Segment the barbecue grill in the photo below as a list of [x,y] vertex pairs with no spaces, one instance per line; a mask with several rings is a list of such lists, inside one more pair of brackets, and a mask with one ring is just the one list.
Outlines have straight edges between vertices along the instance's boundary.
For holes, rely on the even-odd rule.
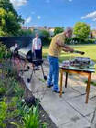
[[[34,57],[34,52],[33,54],[31,50],[30,49],[27,53],[26,58],[29,63],[32,63],[32,68],[33,66],[32,72],[30,78],[27,78],[27,82],[30,82],[34,71],[34,74],[36,69],[35,67],[40,66],[43,74],[44,79],[47,80],[47,76],[44,74],[43,65],[42,67],[43,62],[42,55],[42,51],[41,53],[41,57],[39,54],[40,58],[38,58]],[[27,69],[29,70],[30,69],[28,65]]]
[[40,66],[43,74],[44,79],[47,80],[47,76],[44,74],[43,65],[42,67],[44,60],[43,62],[42,55],[42,49],[41,52],[41,57],[39,54],[39,58],[37,58],[33,55],[35,54],[31,52],[33,51],[29,50],[25,56],[23,55],[22,57],[22,54],[19,54],[18,49],[14,49],[13,54],[14,61],[16,59],[18,59],[18,63],[20,63],[17,65],[21,65],[19,64],[23,62],[21,60],[25,61],[25,64],[24,69],[20,70],[19,71],[23,73],[26,71],[28,71],[30,68],[28,65],[26,70],[25,68],[27,64],[27,63],[31,63],[32,67],[32,71],[30,76],[31,77],[27,78],[27,82],[29,83],[31,81],[33,73],[35,73],[36,67],[36,66]]

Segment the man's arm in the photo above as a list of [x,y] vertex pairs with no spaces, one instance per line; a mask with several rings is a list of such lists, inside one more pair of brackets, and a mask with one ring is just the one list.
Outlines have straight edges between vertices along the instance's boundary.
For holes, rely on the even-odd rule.
[[59,38],[56,43],[60,48],[61,46],[63,50],[67,52],[70,51],[70,52],[74,52],[74,49],[73,48],[68,46],[69,45],[62,44],[62,42],[60,42]]
[[71,47],[68,47],[70,46],[63,44],[62,46],[59,41],[57,42],[55,43],[60,47],[62,47],[62,50],[66,52],[78,53],[82,55],[86,54],[84,53],[86,52],[75,50]]
[[64,44],[64,46],[63,46],[66,51],[74,52],[74,50],[71,46],[70,48],[69,46]]

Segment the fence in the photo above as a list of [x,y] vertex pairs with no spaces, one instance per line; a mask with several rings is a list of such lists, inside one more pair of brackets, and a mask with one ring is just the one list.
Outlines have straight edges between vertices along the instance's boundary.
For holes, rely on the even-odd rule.
[[0,42],[1,42],[7,46],[9,48],[15,45],[15,43],[17,43],[19,48],[26,47],[30,44],[31,44],[33,37],[0,37]]

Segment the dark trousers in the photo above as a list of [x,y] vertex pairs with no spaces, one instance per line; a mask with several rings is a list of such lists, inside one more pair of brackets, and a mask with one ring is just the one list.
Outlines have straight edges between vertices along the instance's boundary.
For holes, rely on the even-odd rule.
[[37,59],[42,59],[42,51],[40,50],[35,50],[34,57]]

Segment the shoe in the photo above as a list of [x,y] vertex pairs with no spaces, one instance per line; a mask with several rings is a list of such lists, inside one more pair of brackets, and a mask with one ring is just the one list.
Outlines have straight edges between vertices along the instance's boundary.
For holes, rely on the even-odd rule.
[[53,85],[54,84],[50,85],[47,85],[47,88],[51,88]]
[[[60,90],[53,90],[53,92],[58,93],[60,93]],[[64,91],[62,91],[62,94],[64,94]]]

